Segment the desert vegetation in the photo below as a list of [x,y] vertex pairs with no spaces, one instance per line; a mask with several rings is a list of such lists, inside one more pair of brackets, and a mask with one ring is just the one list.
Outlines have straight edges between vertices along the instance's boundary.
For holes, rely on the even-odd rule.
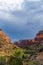
[[[43,50],[41,51],[42,48],[41,45],[40,45],[34,44],[36,45],[30,46],[27,48],[27,47],[23,49],[19,48],[16,48],[16,50],[12,52],[13,53],[9,56],[4,56],[0,55],[0,64],[3,65],[7,65],[5,64],[10,65],[43,65],[43,64],[40,63],[40,60],[37,60],[38,54],[42,52],[43,54]],[[43,59],[42,60],[43,62]]]

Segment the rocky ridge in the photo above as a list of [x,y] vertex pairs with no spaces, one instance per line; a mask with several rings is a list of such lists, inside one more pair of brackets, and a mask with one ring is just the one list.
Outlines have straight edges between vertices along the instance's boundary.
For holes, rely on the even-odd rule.
[[36,35],[37,36],[33,39],[23,40],[19,40],[18,42],[14,42],[15,44],[16,45],[20,47],[28,46],[39,43],[40,44],[43,46],[43,30],[39,31]]
[[9,37],[0,29],[0,54],[3,55],[8,55],[12,53],[13,51],[13,49],[14,51],[16,47],[17,49],[17,46],[11,43],[11,41]]

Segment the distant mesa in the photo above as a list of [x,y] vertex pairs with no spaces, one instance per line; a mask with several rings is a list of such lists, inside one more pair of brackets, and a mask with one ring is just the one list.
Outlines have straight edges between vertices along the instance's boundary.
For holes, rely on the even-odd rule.
[[39,43],[39,44],[43,45],[43,30],[42,30],[37,33],[35,38],[34,39],[22,40],[21,40],[17,42],[15,42],[15,45],[19,46],[23,47],[21,46],[26,46]]

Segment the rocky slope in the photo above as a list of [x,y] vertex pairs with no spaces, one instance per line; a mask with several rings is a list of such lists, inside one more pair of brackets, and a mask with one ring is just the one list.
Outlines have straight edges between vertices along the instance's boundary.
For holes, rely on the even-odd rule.
[[10,39],[0,28],[0,54],[3,55],[8,55],[12,53],[15,49],[16,47],[17,49],[17,46],[13,44],[12,45]]
[[10,43],[10,38],[7,36],[6,35],[1,29],[0,31],[0,43],[4,43],[2,42],[6,43]]

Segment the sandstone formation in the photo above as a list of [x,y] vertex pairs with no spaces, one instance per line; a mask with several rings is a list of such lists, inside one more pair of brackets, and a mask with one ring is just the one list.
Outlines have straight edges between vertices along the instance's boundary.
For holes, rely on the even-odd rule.
[[3,43],[3,42],[6,43],[10,43],[10,38],[7,36],[6,35],[0,28],[0,42]]
[[17,46],[11,43],[11,41],[9,37],[0,29],[0,54],[3,55],[7,55],[11,54],[12,51],[15,50],[15,49]]
[[24,40],[20,40],[17,42],[14,43],[18,46],[22,46],[20,47],[25,46],[26,46],[39,43],[39,44],[43,45],[43,30],[39,31],[39,33],[37,33],[35,38],[33,39]]
[[41,30],[41,32],[40,30],[38,34],[37,32],[35,39],[34,38],[35,42],[40,43],[43,45],[43,30]]

